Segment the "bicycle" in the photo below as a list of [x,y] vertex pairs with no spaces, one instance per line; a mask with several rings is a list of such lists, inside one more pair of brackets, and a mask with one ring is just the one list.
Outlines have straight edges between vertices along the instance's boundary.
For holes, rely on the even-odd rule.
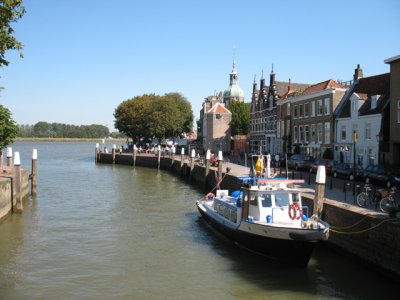
[[376,210],[378,207],[379,203],[381,200],[380,194],[380,190],[373,188],[371,184],[365,184],[363,188],[364,190],[360,193],[357,196],[357,202],[358,206],[362,207],[366,207],[368,203],[374,205]]
[[399,192],[399,191],[396,187],[392,187],[389,192],[389,195],[381,199],[380,204],[380,208],[382,212],[390,213],[391,212],[398,206],[397,201],[396,194],[400,193]]

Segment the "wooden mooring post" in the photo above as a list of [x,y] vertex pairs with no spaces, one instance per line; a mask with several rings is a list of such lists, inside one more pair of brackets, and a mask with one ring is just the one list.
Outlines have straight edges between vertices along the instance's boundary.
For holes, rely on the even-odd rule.
[[36,195],[37,179],[37,157],[38,159],[37,149],[33,149],[32,154],[32,162],[31,181],[31,195],[34,196]]
[[325,187],[326,175],[325,166],[320,165],[318,168],[316,176],[315,193],[314,197],[313,214],[319,216],[317,217],[321,217],[323,208],[324,197]]
[[21,182],[21,167],[20,156],[19,152],[15,152],[14,165],[15,174],[16,186],[16,206],[14,210],[13,211],[17,213],[22,213],[23,211],[22,191]]
[[219,150],[217,159],[218,163],[218,187],[221,184],[222,180],[222,169],[223,157],[222,152],[223,151]]
[[7,157],[7,165],[8,167],[12,167],[13,163],[13,156],[12,147],[7,147],[6,155]]

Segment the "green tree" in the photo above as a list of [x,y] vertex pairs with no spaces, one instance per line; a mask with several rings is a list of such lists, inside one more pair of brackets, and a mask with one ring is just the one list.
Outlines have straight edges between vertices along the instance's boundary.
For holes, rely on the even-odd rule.
[[191,105],[183,96],[178,93],[170,93],[163,96],[159,96],[154,94],[146,94],[141,96],[137,96],[129,100],[122,102],[115,110],[114,116],[115,118],[115,127],[122,133],[136,141],[143,139],[151,139],[156,138],[161,139],[166,137],[179,136],[192,130],[193,116]]
[[0,3],[0,67],[7,66],[9,63],[5,58],[6,51],[11,50],[17,50],[22,58],[23,57],[22,50],[23,46],[14,36],[14,30],[11,26],[11,24],[16,22],[24,15],[25,11],[22,0],[1,0]]
[[17,125],[14,121],[11,116],[11,112],[6,108],[4,106],[0,105],[0,168],[2,168],[3,154],[3,153],[2,149],[9,145],[13,143],[14,140],[18,133],[18,129],[19,129]]
[[237,101],[232,101],[227,107],[229,111],[231,111],[232,115],[232,119],[230,124],[231,128],[231,131],[232,135],[247,135],[250,131],[250,105],[243,102]]

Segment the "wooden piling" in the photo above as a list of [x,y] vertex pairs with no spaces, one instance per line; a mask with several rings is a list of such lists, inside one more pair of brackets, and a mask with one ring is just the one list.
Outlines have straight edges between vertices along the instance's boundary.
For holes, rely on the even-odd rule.
[[23,209],[22,193],[21,180],[21,168],[20,157],[19,152],[15,152],[14,168],[15,172],[16,188],[16,206],[14,210],[13,211],[17,213],[22,213]]
[[221,184],[222,180],[222,167],[223,159],[222,152],[221,149],[218,153],[218,159],[217,157],[218,165],[218,187]]
[[316,177],[315,191],[314,200],[313,210],[313,214],[319,216],[317,217],[321,217],[322,213],[324,200],[325,184],[326,179],[325,166],[319,166],[318,169]]
[[31,186],[31,195],[34,196],[36,195],[37,179],[37,157],[38,159],[37,153],[37,149],[33,149],[32,156],[32,161]]
[[12,147],[7,147],[7,165],[8,167],[12,167],[13,163],[13,158]]

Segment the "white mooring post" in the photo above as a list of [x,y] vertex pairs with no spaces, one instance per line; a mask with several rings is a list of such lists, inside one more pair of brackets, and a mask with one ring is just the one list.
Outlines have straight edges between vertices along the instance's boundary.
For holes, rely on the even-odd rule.
[[31,195],[34,196],[36,195],[37,179],[37,160],[38,158],[37,149],[33,149],[32,154],[32,164],[31,183]]
[[13,154],[12,147],[7,147],[6,155],[7,157],[7,165],[8,167],[12,167],[13,163]]
[[19,152],[15,152],[14,165],[15,169],[16,183],[16,208],[13,210],[18,213],[22,213],[23,209],[22,193],[21,182],[21,167],[20,156]]
[[222,171],[223,155],[221,150],[219,150],[217,159],[218,163],[218,187],[221,182],[222,180]]
[[313,214],[319,216],[317,217],[321,217],[322,212],[323,208],[324,194],[325,190],[326,174],[325,166],[320,165],[318,168],[316,176],[315,192],[314,201]]

